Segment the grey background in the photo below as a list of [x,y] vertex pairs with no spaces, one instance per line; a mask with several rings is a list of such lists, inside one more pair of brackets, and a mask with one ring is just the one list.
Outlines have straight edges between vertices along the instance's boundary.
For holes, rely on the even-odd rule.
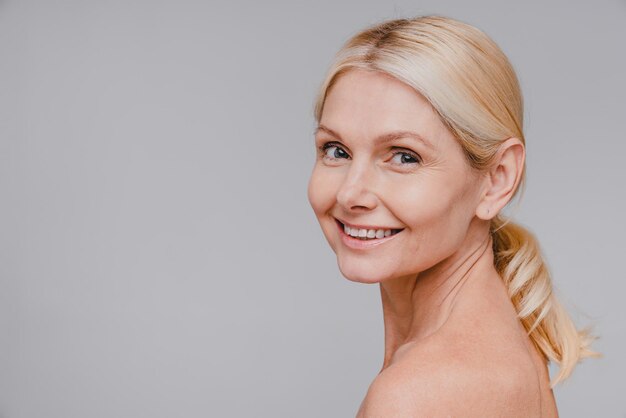
[[560,296],[580,326],[594,325],[603,359],[583,362],[569,381],[555,390],[561,417],[626,417],[626,328],[624,324],[625,191],[626,2],[617,0],[590,2],[446,1],[177,2],[117,1],[0,1],[0,417],[352,417],[382,362],[383,330],[378,286],[349,283],[340,274],[305,195],[314,159],[312,106],[315,94],[334,53],[351,34],[382,19],[436,13],[464,20],[485,30],[507,53],[518,72],[526,99],[528,188],[515,217],[539,236]]

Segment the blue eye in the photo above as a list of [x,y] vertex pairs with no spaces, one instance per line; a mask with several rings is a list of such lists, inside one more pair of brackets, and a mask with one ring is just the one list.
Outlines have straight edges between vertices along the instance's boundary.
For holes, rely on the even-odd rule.
[[392,160],[399,156],[399,160],[397,159],[399,165],[414,164],[419,163],[420,161],[419,157],[411,153],[405,152],[396,152],[393,157]]
[[331,143],[327,143],[319,147],[324,156],[330,159],[339,159],[348,157],[348,154],[341,148],[335,144]]
[[[318,148],[322,158],[333,161],[334,160],[345,159],[350,157],[348,153],[336,142],[329,142],[322,145]],[[395,147],[391,149],[402,149],[402,151],[394,152],[391,160],[393,165],[404,166],[408,166],[422,163],[421,162],[421,158],[415,153],[405,149]]]

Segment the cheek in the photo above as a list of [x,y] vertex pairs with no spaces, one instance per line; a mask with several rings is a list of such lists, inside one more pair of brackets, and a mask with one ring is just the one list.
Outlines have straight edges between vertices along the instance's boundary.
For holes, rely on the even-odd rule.
[[316,165],[314,168],[309,181],[307,192],[308,199],[310,204],[317,216],[320,216],[331,208],[335,199],[338,184],[334,176]]
[[392,206],[395,210],[396,214],[400,219],[408,227],[419,231],[438,222],[450,209],[452,201],[449,191],[436,182],[422,181],[414,181],[407,184],[403,187],[387,187],[389,200],[395,202]]
[[435,181],[431,178],[408,185],[400,191],[395,191],[392,198],[397,204],[396,216],[410,229],[415,238],[413,250],[432,252],[433,255],[447,252],[460,243],[467,232],[469,225],[471,206],[465,183],[448,179],[444,181]]

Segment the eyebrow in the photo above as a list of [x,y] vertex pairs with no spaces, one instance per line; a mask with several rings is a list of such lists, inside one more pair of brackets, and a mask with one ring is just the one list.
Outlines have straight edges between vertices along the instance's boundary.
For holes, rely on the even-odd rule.
[[[406,131],[401,130],[397,131],[393,131],[379,136],[375,138],[375,142],[379,144],[383,144],[395,141],[404,138],[409,138],[414,139],[421,142],[429,148],[434,149],[434,145],[429,141],[422,136],[416,133],[411,131]],[[341,137],[338,133],[327,127],[321,124],[315,129],[314,135],[321,131],[324,132],[338,139],[341,139]]]

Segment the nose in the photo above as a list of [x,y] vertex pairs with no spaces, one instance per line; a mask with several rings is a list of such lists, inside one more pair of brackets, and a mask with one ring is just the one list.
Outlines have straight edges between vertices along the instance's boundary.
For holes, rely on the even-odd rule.
[[378,205],[378,199],[373,190],[375,180],[372,168],[367,165],[366,161],[357,162],[354,159],[337,193],[337,202],[346,212],[353,211],[373,210]]

